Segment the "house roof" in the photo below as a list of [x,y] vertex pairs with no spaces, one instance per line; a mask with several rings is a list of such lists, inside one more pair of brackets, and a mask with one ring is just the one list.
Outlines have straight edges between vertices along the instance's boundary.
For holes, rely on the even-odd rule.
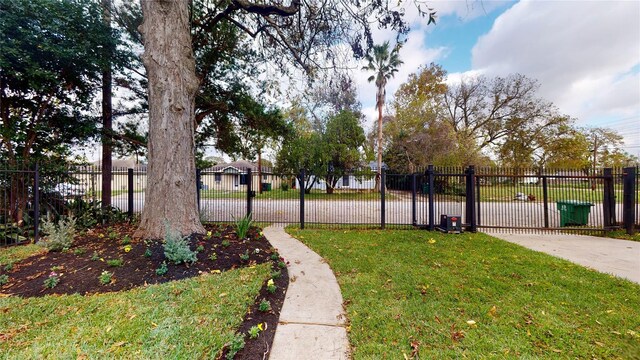
[[[252,172],[258,172],[258,167],[256,163],[251,162],[244,160],[239,160],[233,162],[214,165],[214,166],[210,168],[214,171],[221,172],[229,168],[234,168],[241,172],[243,172],[250,168]],[[262,166],[262,172],[269,173],[273,170],[269,167]]]

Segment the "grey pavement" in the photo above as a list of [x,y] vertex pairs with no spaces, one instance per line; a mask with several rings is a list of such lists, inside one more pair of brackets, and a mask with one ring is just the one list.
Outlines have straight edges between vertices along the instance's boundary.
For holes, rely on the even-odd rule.
[[640,242],[583,235],[555,234],[515,234],[494,232],[489,232],[490,235],[531,249],[549,254],[604,273],[610,274],[636,282],[640,284]]
[[309,359],[328,360],[349,359],[349,349],[342,298],[339,286],[331,269],[321,257],[303,244],[286,233],[283,226],[273,225],[262,230],[269,241],[289,263],[288,269],[290,282],[280,316],[270,355],[270,360]]

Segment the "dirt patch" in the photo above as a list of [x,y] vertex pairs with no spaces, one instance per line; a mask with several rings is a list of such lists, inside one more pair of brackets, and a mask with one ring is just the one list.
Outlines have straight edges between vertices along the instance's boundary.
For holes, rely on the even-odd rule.
[[[145,240],[132,238],[136,226],[129,224],[118,224],[93,228],[76,237],[72,248],[62,252],[51,252],[30,257],[5,268],[0,268],[0,275],[8,275],[8,283],[0,287],[0,296],[38,297],[55,294],[70,294],[77,293],[83,295],[127,290],[142,286],[189,278],[208,272],[221,272],[237,268],[271,262],[273,272],[279,271],[281,275],[274,280],[277,290],[273,293],[268,292],[266,282],[248,312],[237,332],[246,334],[251,327],[260,324],[264,329],[256,339],[246,338],[246,348],[235,358],[250,359],[262,359],[268,357],[288,283],[288,277],[284,259],[280,259],[258,228],[251,228],[246,239],[239,239],[232,225],[206,225],[207,235],[193,235],[188,238],[191,249],[198,251],[196,263],[188,265],[174,265],[166,260],[161,240]],[[43,283],[54,274],[60,281],[52,288],[48,288]],[[100,277],[105,271],[111,274],[111,281],[106,284],[101,283]],[[269,311],[259,311],[259,305],[264,300],[270,303]],[[157,270],[163,267],[166,263],[166,273],[159,275]]]

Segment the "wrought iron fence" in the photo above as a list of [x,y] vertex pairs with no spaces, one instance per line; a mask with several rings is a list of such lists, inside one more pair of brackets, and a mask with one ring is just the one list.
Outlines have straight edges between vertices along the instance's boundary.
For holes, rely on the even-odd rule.
[[[440,225],[440,215],[445,214],[459,216],[467,230],[516,231],[598,231],[620,228],[632,232],[640,223],[638,168],[606,169],[590,174],[575,170],[554,170],[490,168],[440,168],[431,166],[414,174],[383,173],[379,180],[372,171],[341,173],[310,174],[305,172],[284,174],[265,171],[259,173],[250,169],[205,169],[197,171],[198,201],[202,221],[229,222],[252,213],[253,220],[268,223],[298,223],[302,226],[346,226],[426,228],[432,230]],[[102,204],[102,173],[98,167],[79,166],[63,170],[24,168],[0,169],[0,245],[15,243],[38,236],[38,220],[43,217],[53,218],[66,214],[87,215],[80,219],[88,223],[102,221],[115,211],[131,217],[143,210],[147,183],[146,167],[132,169],[114,168],[111,173],[111,209]],[[113,210],[105,215],[104,209]]]

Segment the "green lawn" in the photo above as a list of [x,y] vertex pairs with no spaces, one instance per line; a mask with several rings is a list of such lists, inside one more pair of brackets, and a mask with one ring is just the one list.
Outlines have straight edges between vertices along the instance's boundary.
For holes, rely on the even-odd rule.
[[[305,200],[380,200],[380,194],[376,192],[336,192],[332,194],[328,194],[324,191],[320,190],[312,190],[310,194],[305,194]],[[275,189],[271,191],[266,191],[260,194],[256,190],[256,195],[255,199],[290,199],[297,200],[301,197],[298,190],[294,189],[283,191],[279,189]],[[201,199],[229,198],[236,199],[242,198],[243,200],[247,195],[245,191],[233,191],[211,190],[201,190]],[[396,198],[390,194],[386,194],[386,200],[392,200]]]
[[571,263],[481,234],[447,235],[423,231],[352,231],[302,230],[288,228],[290,233],[304,242],[326,259],[338,277],[350,322],[349,335],[355,359],[395,359],[412,358],[412,352],[417,352],[420,359],[457,358],[637,358],[640,353],[640,285],[592,271]]
[[262,264],[255,267],[229,271],[221,274],[210,274],[191,279],[150,286],[124,292],[87,296],[74,295],[24,299],[15,297],[0,298],[0,359],[74,358],[85,359],[116,358],[143,359],[212,358],[232,338],[248,307],[253,301],[263,283],[270,277],[270,264]]
[[28,245],[7,246],[9,247],[0,248],[0,266],[5,266],[9,264],[12,264],[28,257],[35,254],[40,253],[45,251],[43,247],[33,244],[26,244]]
[[[516,193],[522,193],[535,196],[536,201],[543,201],[543,189],[542,185],[526,184],[519,184],[515,186],[511,185],[499,185],[489,186],[483,185],[479,187],[478,191],[483,201],[510,201],[514,199]],[[553,202],[563,200],[575,200],[600,203],[603,201],[603,188],[599,185],[594,191],[589,187],[580,187],[558,186],[550,185],[547,190],[548,201]],[[614,192],[617,200],[621,201],[623,194],[622,189],[616,189]]]

